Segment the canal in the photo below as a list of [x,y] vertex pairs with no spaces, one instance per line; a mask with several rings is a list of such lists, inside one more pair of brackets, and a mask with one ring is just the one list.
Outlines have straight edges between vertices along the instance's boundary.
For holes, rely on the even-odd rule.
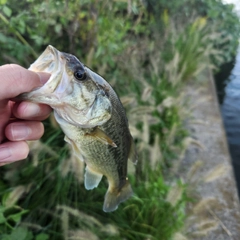
[[226,64],[221,68],[221,72],[215,75],[216,84],[220,106],[221,111],[225,127],[227,137],[228,141],[229,149],[231,156],[237,183],[239,196],[240,196],[240,47],[238,53],[234,62]]
[[[220,72],[215,75],[215,79],[219,102],[223,120],[224,122],[228,143],[236,180],[238,188],[238,193],[240,198],[240,45],[236,57],[234,61],[226,64],[222,66]],[[227,4],[234,4],[234,8],[238,16],[240,17],[240,0],[221,0]]]

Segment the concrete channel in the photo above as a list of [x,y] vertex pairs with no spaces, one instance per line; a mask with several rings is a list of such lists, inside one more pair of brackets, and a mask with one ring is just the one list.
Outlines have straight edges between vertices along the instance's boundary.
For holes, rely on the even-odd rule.
[[187,125],[191,133],[191,137],[195,140],[195,144],[191,144],[186,152],[186,156],[181,165],[181,172],[183,177],[189,186],[189,193],[195,200],[188,207],[188,217],[184,231],[184,235],[189,239],[200,240],[240,240],[240,208],[235,179],[233,174],[233,170],[225,133],[218,103],[214,81],[210,70],[204,75],[207,79],[199,87],[199,83],[192,83],[186,90],[186,95],[189,100],[191,113],[191,117],[188,121]]

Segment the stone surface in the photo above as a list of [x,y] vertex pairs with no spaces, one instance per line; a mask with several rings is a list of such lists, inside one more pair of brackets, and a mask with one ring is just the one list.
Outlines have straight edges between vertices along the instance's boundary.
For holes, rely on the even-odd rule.
[[191,109],[191,118],[187,124],[195,144],[191,144],[187,151],[186,156],[181,165],[181,171],[185,180],[190,188],[189,196],[193,196],[196,201],[190,204],[188,208],[188,218],[186,223],[186,227],[184,235],[189,239],[200,240],[240,240],[240,211],[239,202],[236,185],[226,139],[225,133],[217,99],[213,78],[209,71],[205,75],[208,80],[199,88],[199,83],[193,84],[186,89],[186,94],[189,99],[189,105]]

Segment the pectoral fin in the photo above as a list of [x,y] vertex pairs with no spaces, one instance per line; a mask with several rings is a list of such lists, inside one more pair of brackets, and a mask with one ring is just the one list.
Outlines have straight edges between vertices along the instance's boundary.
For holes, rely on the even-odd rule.
[[90,133],[85,134],[95,138],[99,141],[105,144],[110,145],[113,147],[117,147],[117,146],[111,138],[103,131],[97,127]]
[[89,190],[94,188],[97,187],[102,178],[103,175],[96,172],[92,170],[87,165],[86,167],[85,177],[84,184],[86,189]]
[[130,160],[135,164],[137,164],[138,158],[138,157],[135,145],[132,136],[131,139],[131,145],[128,157],[129,161]]

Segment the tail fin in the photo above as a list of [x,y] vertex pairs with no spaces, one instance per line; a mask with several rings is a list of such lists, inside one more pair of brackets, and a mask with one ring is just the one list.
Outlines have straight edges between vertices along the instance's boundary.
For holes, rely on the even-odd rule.
[[104,202],[103,211],[106,212],[111,212],[117,209],[119,204],[124,201],[131,197],[133,193],[130,183],[127,180],[125,184],[120,190],[118,189],[110,190],[109,188],[106,194]]

